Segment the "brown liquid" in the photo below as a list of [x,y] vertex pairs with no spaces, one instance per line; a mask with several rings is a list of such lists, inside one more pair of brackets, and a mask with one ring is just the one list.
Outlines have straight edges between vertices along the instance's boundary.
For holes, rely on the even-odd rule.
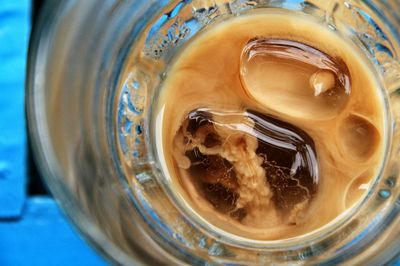
[[288,16],[276,10],[267,14],[255,14],[227,20],[202,33],[181,52],[167,74],[160,100],[160,112],[163,116],[162,134],[164,159],[177,190],[198,213],[211,223],[231,233],[254,239],[280,239],[300,235],[319,228],[331,221],[361,199],[377,172],[381,162],[384,139],[383,130],[384,111],[379,93],[379,83],[374,79],[374,75],[352,46],[327,29],[315,23],[293,15]]

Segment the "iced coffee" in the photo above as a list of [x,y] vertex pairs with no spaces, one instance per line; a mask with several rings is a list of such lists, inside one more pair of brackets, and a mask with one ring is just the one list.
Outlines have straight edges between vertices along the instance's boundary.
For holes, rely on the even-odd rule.
[[227,19],[210,26],[191,40],[176,57],[166,74],[158,104],[161,119],[162,153],[167,166],[165,170],[172,179],[177,191],[198,215],[211,224],[229,233],[252,239],[266,240],[283,239],[301,235],[321,228],[348,210],[362,199],[376,176],[382,162],[384,137],[384,110],[379,81],[360,51],[333,30],[317,22],[301,16],[272,10]]

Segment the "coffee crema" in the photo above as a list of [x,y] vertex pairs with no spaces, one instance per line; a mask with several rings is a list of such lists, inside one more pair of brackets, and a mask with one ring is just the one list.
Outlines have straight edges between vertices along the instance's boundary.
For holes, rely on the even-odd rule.
[[158,111],[162,121],[160,136],[162,136],[162,160],[176,190],[199,215],[212,224],[227,232],[251,239],[268,240],[283,239],[301,235],[323,227],[362,199],[377,175],[383,159],[384,129],[384,109],[380,86],[375,74],[356,48],[328,28],[303,16],[276,10],[269,10],[232,18],[214,24],[199,34],[177,55],[166,75],[158,102]]

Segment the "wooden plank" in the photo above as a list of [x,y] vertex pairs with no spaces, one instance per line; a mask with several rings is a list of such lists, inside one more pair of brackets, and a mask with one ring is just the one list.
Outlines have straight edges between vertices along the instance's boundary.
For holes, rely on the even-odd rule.
[[12,1],[0,0],[0,221],[3,217],[7,219],[21,216],[21,214],[25,198],[26,168],[25,155],[26,136],[25,131],[24,108],[24,88],[25,70],[29,28],[29,0]]

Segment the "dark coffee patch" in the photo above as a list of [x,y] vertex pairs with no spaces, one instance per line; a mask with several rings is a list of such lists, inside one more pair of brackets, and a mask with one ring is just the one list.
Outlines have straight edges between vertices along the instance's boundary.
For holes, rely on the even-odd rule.
[[203,186],[203,192],[205,197],[214,207],[217,210],[224,213],[228,213],[235,210],[237,200],[240,196],[232,190],[219,183],[214,184],[210,184],[204,183]]
[[213,132],[211,132],[207,134],[204,141],[204,145],[208,148],[210,148],[221,145],[222,143],[219,136],[215,133]]
[[206,155],[201,153],[198,148],[195,148],[186,152],[185,155],[190,159],[191,163],[189,170],[190,175],[198,181],[210,183],[212,184],[219,183],[225,184],[226,186],[231,187],[237,186],[236,174],[231,163],[227,160],[218,155]]
[[230,216],[235,219],[239,221],[241,221],[246,217],[247,213],[246,209],[244,208],[239,208],[235,210],[231,212],[230,211]]
[[[255,153],[263,159],[261,166],[265,171],[265,178],[272,191],[272,200],[278,211],[288,214],[299,202],[308,204],[317,191],[318,181],[318,165],[314,142],[306,132],[290,124],[252,110],[242,113],[254,122],[254,126],[251,132],[258,141],[258,146]],[[222,146],[225,140],[216,132],[213,117],[210,112],[199,109],[189,113],[185,122],[186,130],[182,129],[191,135],[192,141],[203,146],[196,147],[186,150],[185,155],[191,162],[188,172],[197,188],[201,189],[200,193],[217,210],[226,214],[239,221],[245,218],[248,213],[247,206],[239,208],[235,205],[240,197],[238,178],[232,163],[218,154],[204,154],[199,150]],[[237,135],[228,142],[240,151],[246,151],[248,144],[244,136]],[[235,121],[234,117],[227,121]],[[220,128],[225,125],[219,124]]]
[[289,211],[297,204],[311,199],[317,191],[319,178],[318,173],[318,165],[314,142],[310,136],[302,130],[290,124],[262,114],[254,111],[248,111],[250,118],[255,121],[255,129],[258,140],[258,146],[256,153],[264,159],[262,166],[263,166],[266,172],[266,178],[271,187],[275,204],[280,210]]

